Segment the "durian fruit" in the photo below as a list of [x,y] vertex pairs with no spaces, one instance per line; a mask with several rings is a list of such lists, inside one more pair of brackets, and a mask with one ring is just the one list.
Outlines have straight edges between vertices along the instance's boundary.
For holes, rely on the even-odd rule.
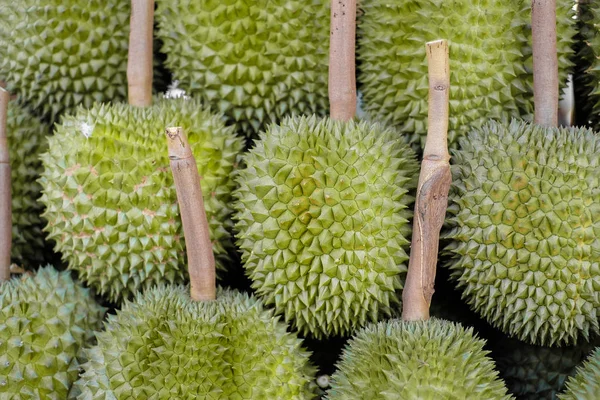
[[77,271],[84,282],[112,301],[119,301],[130,296],[138,290],[161,282],[182,283],[186,277],[181,224],[170,172],[162,167],[168,160],[157,137],[171,121],[178,121],[189,133],[190,146],[198,159],[213,243],[219,266],[222,270],[229,259],[228,253],[233,247],[230,236],[231,192],[235,183],[230,176],[243,142],[233,134],[232,128],[227,128],[220,117],[210,113],[198,100],[162,99],[148,108],[117,104],[97,104],[88,110],[80,108],[74,116],[65,116],[49,141],[49,151],[42,155],[44,170],[40,179],[43,189],[42,201],[46,207],[44,216],[48,221],[46,229],[72,270]]
[[98,344],[85,352],[89,362],[83,366],[85,372],[74,386],[71,396],[81,399],[118,399],[141,398],[180,399],[186,398],[209,399],[311,399],[314,388],[312,382],[315,371],[308,361],[309,353],[301,347],[301,340],[286,330],[286,325],[273,318],[272,311],[264,309],[261,302],[247,295],[227,290],[218,290],[216,301],[198,302],[191,300],[188,288],[181,286],[167,286],[161,285],[136,296],[133,302],[126,301],[120,311],[108,317],[104,331],[96,333]]
[[162,0],[157,2],[158,37],[163,41],[162,51],[167,55],[166,64],[181,88],[191,95],[201,98],[215,111],[225,114],[228,121],[248,136],[255,135],[270,123],[277,122],[283,117],[292,114],[324,114],[327,109],[327,49],[329,33],[329,9],[327,1],[317,0],[302,1],[298,0],[234,0],[230,1],[208,0]]
[[260,135],[253,148],[243,156],[244,165],[237,178],[240,187],[235,191],[236,233],[244,264],[257,294],[270,304],[300,331],[318,337],[348,334],[358,327],[389,314],[390,306],[398,301],[396,291],[401,290],[406,270],[410,212],[407,208],[414,198],[407,193],[415,187],[417,165],[413,151],[392,131],[378,124],[317,118],[313,116],[285,118],[280,125],[272,125]]
[[582,128],[546,128],[514,120],[509,126],[492,121],[460,140],[461,149],[454,154],[454,184],[450,197],[450,217],[447,221],[452,229],[445,236],[453,241],[446,249],[452,253],[452,274],[470,306],[505,333],[530,343],[543,345],[574,344],[579,336],[586,338],[599,331],[598,314],[600,307],[600,240],[600,226],[594,217],[600,212],[600,194],[596,189],[600,172],[600,141],[593,131]]
[[7,82],[9,91],[17,94],[22,101],[30,104],[35,111],[53,121],[57,121],[60,114],[73,111],[79,104],[89,108],[94,102],[124,100],[126,95],[126,75],[130,6],[130,1],[114,0],[24,0],[20,1],[4,1],[0,7],[0,12],[3,17],[0,22],[0,79]]
[[67,271],[58,272],[51,266],[39,268],[33,277],[26,273],[23,277],[0,283],[0,399],[65,399],[72,384],[77,378],[81,359],[80,349],[85,345],[90,344],[93,338],[93,330],[99,329],[105,310],[95,302],[89,291],[73,280]]
[[191,281],[191,288],[171,285],[154,287],[137,296],[133,302],[126,301],[120,312],[108,318],[105,331],[97,334],[98,344],[86,353],[90,361],[84,366],[85,372],[75,386],[71,396],[81,399],[178,398],[209,399],[309,399],[314,397],[313,369],[308,362],[309,353],[302,349],[300,340],[273,316],[272,311],[264,309],[262,303],[247,295],[225,290],[216,290],[214,260],[197,168],[183,129],[169,127],[167,131],[168,152],[184,227]]
[[105,310],[98,305],[88,291],[72,280],[69,272],[58,272],[51,266],[40,268],[35,275],[26,274],[21,278],[10,279],[11,225],[11,173],[6,118],[8,111],[9,94],[0,87],[0,399],[65,399],[73,381],[77,378],[80,347],[92,340],[91,330],[98,328]]
[[369,400],[388,399],[411,400],[472,399],[491,400],[512,398],[494,368],[494,363],[483,348],[485,342],[474,334],[472,328],[466,329],[456,323],[434,318],[425,321],[411,321],[391,320],[370,325],[360,330],[350,341],[343,353],[336,372],[332,375],[331,388],[325,398],[329,400]]
[[[455,148],[458,137],[465,135],[469,129],[481,126],[488,119],[507,120],[511,117],[530,117],[532,106],[532,75],[528,72],[531,64],[530,31],[529,21],[530,0],[514,0],[502,2],[491,0],[467,0],[453,1],[431,0],[364,0],[359,3],[362,10],[358,31],[359,87],[363,94],[364,106],[370,117],[397,128],[400,132],[410,137],[411,142],[423,146],[425,137],[427,120],[427,65],[421,50],[421,42],[445,36],[452,45],[452,61],[449,133],[450,144]],[[569,60],[574,35],[573,0],[559,0],[559,43],[561,75],[563,84],[572,64]]]
[[42,230],[44,225],[41,215],[43,210],[42,204],[38,201],[41,195],[41,186],[37,181],[42,169],[42,164],[38,157],[47,149],[47,136],[51,129],[36,117],[26,108],[11,100],[8,107],[7,122],[7,131],[9,144],[12,190],[12,242],[11,259],[17,264],[26,267],[36,267],[51,259],[51,246],[45,242]]
[[505,381],[509,391],[522,400],[554,400],[563,389],[568,378],[575,375],[576,369],[588,356],[598,342],[597,338],[589,342],[585,341],[575,346],[552,347],[535,346],[497,334],[488,341],[492,344],[492,357],[496,362],[500,377]]
[[597,399],[600,392],[600,348],[597,348],[577,370],[577,374],[569,379],[567,383],[567,388],[565,392],[558,395],[558,399],[563,400],[592,400]]
[[461,140],[461,149],[455,153],[454,179],[455,184],[450,197],[452,214],[448,221],[452,228],[446,236],[453,241],[447,248],[453,258],[449,265],[465,299],[473,309],[506,334],[532,344],[551,346],[575,344],[580,336],[586,339],[599,331],[598,312],[600,305],[600,266],[597,215],[600,210],[600,194],[597,189],[599,137],[590,130],[582,128],[557,128],[558,90],[558,73],[555,62],[556,50],[550,37],[556,34],[553,9],[550,2],[539,2],[533,14],[541,38],[537,41],[539,82],[535,94],[535,125],[514,120],[508,125],[491,121]]
[[285,118],[279,125],[273,124],[260,134],[252,149],[243,156],[244,167],[237,176],[239,187],[234,194],[237,244],[242,251],[242,260],[256,292],[261,297],[298,330],[315,338],[347,335],[364,324],[389,315],[391,306],[398,302],[396,291],[402,288],[406,266],[410,211],[406,208],[413,198],[407,193],[415,187],[416,160],[414,152],[392,131],[381,125],[352,121],[356,108],[356,91],[354,79],[354,47],[355,2],[332,1],[329,86],[331,118],[297,116]]

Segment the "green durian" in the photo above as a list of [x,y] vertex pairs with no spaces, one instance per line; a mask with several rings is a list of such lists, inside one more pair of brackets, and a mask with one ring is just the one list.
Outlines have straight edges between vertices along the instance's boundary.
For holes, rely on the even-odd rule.
[[83,366],[85,372],[74,386],[71,397],[81,399],[228,399],[312,399],[314,391],[314,368],[308,363],[309,353],[301,347],[301,340],[294,334],[286,331],[286,325],[278,321],[270,310],[264,309],[261,302],[245,294],[227,290],[218,290],[216,301],[196,302],[191,300],[187,288],[180,286],[158,286],[136,296],[135,302],[127,301],[116,315],[109,315],[104,331],[96,333],[98,344],[86,352],[89,361]]
[[39,120],[26,108],[11,100],[8,105],[7,122],[7,130],[11,171],[12,213],[12,240],[11,257],[12,261],[23,267],[36,267],[51,259],[51,246],[44,241],[43,227],[45,223],[41,217],[43,206],[38,200],[41,195],[41,186],[37,181],[42,169],[42,164],[38,157],[47,149],[47,137],[50,132],[50,128]]
[[486,400],[511,399],[503,382],[498,378],[498,374],[494,369],[494,362],[483,348],[485,342],[475,336],[471,328],[467,329],[458,324],[433,318],[427,321],[409,322],[398,320],[391,320],[370,325],[360,330],[349,342],[343,353],[336,372],[332,375],[331,386],[325,398],[329,400],[377,400],[381,399],[400,400],[477,399]]
[[414,152],[391,130],[384,129],[381,125],[350,121],[346,123],[314,117],[286,117],[280,125],[272,125],[260,135],[253,148],[244,157],[245,167],[239,171],[237,181],[240,186],[235,193],[237,242],[242,252],[242,260],[257,294],[303,333],[317,338],[351,333],[354,329],[389,314],[391,305],[398,302],[396,291],[401,290],[407,267],[407,256],[410,210],[406,207],[414,200],[407,192],[416,187],[417,165]]
[[565,392],[558,395],[558,399],[563,400],[596,400],[600,391],[600,348],[597,348],[577,370],[577,374],[569,379],[567,383],[567,388]]
[[553,348],[531,345],[523,342],[498,335],[499,336],[489,340],[492,345],[492,357],[496,362],[500,377],[505,381],[509,391],[522,400],[555,400],[558,393],[562,391],[568,378],[574,375],[577,367],[590,353],[599,340],[595,339],[590,343],[585,341],[575,346],[566,346]]
[[114,0],[20,0],[3,2],[0,6],[0,79],[8,83],[8,90],[17,95],[37,112],[53,121],[57,121],[60,114],[74,111],[78,104],[88,108],[95,102],[125,100],[127,85],[126,76],[130,10],[130,1]]
[[40,181],[43,188],[42,202],[47,206],[44,216],[48,221],[46,229],[72,270],[76,271],[85,283],[115,302],[158,282],[181,283],[186,277],[184,242],[179,239],[183,234],[172,176],[167,167],[168,157],[163,138],[164,129],[171,124],[184,127],[189,136],[190,143],[198,164],[217,264],[222,268],[229,259],[228,252],[234,247],[230,236],[231,192],[235,183],[230,176],[243,142],[224,123],[220,117],[212,114],[196,100],[175,99],[171,100],[162,99],[148,109],[123,104],[109,105],[96,105],[89,110],[79,109],[75,116],[65,116],[49,141],[49,151],[42,155],[44,169]]
[[[358,26],[358,85],[363,94],[364,107],[370,117],[395,127],[402,133],[409,136],[413,143],[423,145],[427,131],[428,99],[427,61],[421,45],[425,42],[445,38],[450,41],[450,105],[448,138],[451,146],[455,146],[457,138],[465,135],[471,127],[479,127],[489,119],[507,120],[511,117],[531,117],[533,108],[533,78],[530,70],[532,63],[530,17],[530,0],[513,0],[506,2],[487,0],[466,1],[422,0],[364,0],[359,3],[362,10]],[[561,82],[565,82],[570,67],[573,37],[575,33],[572,7],[574,0],[558,0],[558,47]]]
[[39,268],[34,276],[27,275],[0,283],[0,399],[65,399],[72,384],[78,378],[78,368],[80,364],[80,349],[93,340],[93,330],[99,329],[105,310],[95,302],[89,291],[73,280],[68,272],[58,272],[51,266]]
[[166,65],[181,88],[191,95],[202,98],[213,110],[223,113],[228,121],[248,136],[255,135],[270,123],[279,121],[284,116],[295,113],[306,114],[318,113],[324,115],[327,111],[329,24],[329,2],[318,0],[301,1],[297,0],[184,0],[158,0],[156,13],[159,29],[156,36],[164,42],[162,50],[167,56]]
[[451,190],[448,223],[452,229],[444,235],[452,242],[446,248],[453,258],[448,264],[468,304],[489,322],[510,336],[534,344],[549,346],[575,344],[579,337],[588,339],[592,333],[599,333],[598,312],[600,305],[600,193],[600,139],[593,131],[582,128],[545,128],[514,120],[508,125],[492,122],[472,131],[460,141],[461,150],[455,152],[453,159],[453,185]]

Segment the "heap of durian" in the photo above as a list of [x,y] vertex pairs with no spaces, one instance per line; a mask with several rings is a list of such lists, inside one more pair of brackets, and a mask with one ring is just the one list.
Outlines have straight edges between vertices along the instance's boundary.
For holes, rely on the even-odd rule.
[[[394,132],[380,125],[348,120],[354,116],[356,102],[354,85],[347,91],[337,90],[330,82],[331,93],[351,93],[355,99],[331,98],[332,118],[292,117],[270,126],[260,135],[254,146],[244,157],[244,166],[237,178],[240,187],[234,194],[237,201],[235,214],[238,244],[242,251],[242,260],[256,292],[299,330],[317,338],[333,335],[346,335],[369,321],[375,321],[389,314],[391,305],[397,302],[397,291],[401,289],[406,268],[410,211],[406,208],[413,198],[406,193],[415,186],[416,161],[414,153]],[[349,24],[354,24],[355,12],[340,9],[338,21],[349,19]],[[334,78],[353,79],[353,74],[337,70],[329,75]],[[330,68],[339,70],[340,61],[332,60]],[[332,51],[337,37],[334,33],[331,46]],[[349,50],[354,51],[353,35]]]
[[428,319],[435,277],[439,231],[444,219],[447,195],[450,184],[450,170],[447,143],[449,77],[448,49],[446,40],[426,44],[430,68],[430,92],[431,112],[429,120],[429,130],[417,193],[409,269],[405,288],[403,292],[403,320],[392,320],[365,327],[359,331],[346,347],[338,364],[338,371],[333,374],[326,400],[367,400],[400,399],[404,400],[477,399],[485,400],[510,399],[505,386],[494,369],[494,363],[483,348],[484,342],[474,336],[472,329],[466,330],[456,323],[437,319]]
[[100,398],[105,399],[153,398],[244,399],[310,399],[314,397],[313,368],[308,361],[309,353],[301,347],[301,341],[273,316],[273,312],[264,309],[261,302],[246,295],[226,290],[215,291],[215,266],[196,165],[188,143],[180,127],[167,130],[171,164],[184,226],[191,282],[191,296],[186,287],[172,285],[155,287],[137,296],[133,302],[126,301],[117,315],[109,317],[105,331],[97,334],[98,345],[87,351],[88,363],[83,366],[85,372],[75,386],[71,396],[80,399]]
[[[112,301],[117,301],[131,296],[138,290],[162,282],[181,283],[186,276],[181,226],[171,175],[161,166],[168,160],[157,137],[171,121],[177,121],[188,131],[193,152],[201,161],[199,166],[210,222],[212,238],[220,269],[229,261],[228,251],[233,247],[229,234],[231,193],[234,183],[230,176],[242,143],[217,115],[213,115],[196,100],[159,100],[151,107],[152,53],[135,54],[137,46],[132,46],[130,58],[130,104],[96,104],[88,110],[81,108],[73,115],[64,117],[49,142],[49,151],[42,156],[44,171],[40,181],[43,188],[42,201],[47,208],[44,215],[48,222],[46,229],[72,270],[77,271],[82,280]],[[152,44],[150,19],[150,29],[141,33],[150,35],[146,43]],[[132,31],[132,40],[137,33]]]
[[8,106],[7,123],[7,130],[9,145],[11,170],[12,210],[12,246],[11,257],[13,262],[26,267],[35,268],[50,258],[51,248],[44,240],[44,235],[42,231],[44,223],[41,217],[43,206],[38,201],[41,195],[41,187],[37,180],[42,170],[42,164],[39,158],[41,153],[47,150],[47,136],[50,131],[49,127],[32,114],[29,109],[11,101]]
[[166,64],[181,88],[193,96],[199,97],[215,111],[225,114],[229,123],[233,124],[248,136],[255,135],[270,123],[277,123],[285,116],[292,114],[325,114],[327,105],[327,48],[329,33],[329,9],[327,1],[237,0],[225,2],[218,0],[173,0],[158,2],[157,19],[159,27],[158,36],[164,43],[162,50],[167,56]]
[[89,108],[95,102],[120,101],[126,98],[126,66],[128,42],[128,23],[130,12],[130,1],[117,0],[21,0],[17,1],[4,1],[0,7],[1,18],[0,23],[0,78],[8,83],[8,89],[17,94],[21,100],[29,103],[36,112],[55,121],[60,114],[72,111],[79,105]]
[[577,370],[577,374],[569,379],[567,383],[567,388],[565,392],[558,395],[558,400],[593,400],[597,399],[600,392],[600,348],[597,348]]
[[35,275],[25,274],[20,278],[10,279],[11,226],[10,169],[6,130],[6,120],[8,93],[0,87],[0,315],[0,399],[64,399],[77,376],[80,359],[80,348],[92,339],[92,330],[98,329],[105,310],[94,301],[88,290],[72,280],[69,272],[58,272],[51,266],[40,268]]
[[508,125],[493,121],[473,131],[461,141],[461,150],[455,154],[454,185],[450,198],[452,215],[449,221],[453,228],[446,236],[452,241],[448,248],[454,258],[449,265],[467,303],[491,323],[509,335],[530,343],[550,346],[576,343],[578,336],[586,338],[600,329],[598,323],[600,276],[600,226],[596,217],[600,209],[600,194],[597,190],[600,167],[600,141],[593,131],[581,128],[556,128],[558,96],[558,82],[555,45],[546,37],[555,37],[553,18],[554,9],[546,10],[544,2],[536,7],[543,17],[538,27],[542,40],[534,41],[540,48],[538,64],[541,73],[536,84],[536,125],[515,121]]
[[[455,147],[457,138],[465,135],[469,129],[481,126],[489,119],[507,119],[511,117],[530,116],[532,109],[532,90],[530,32],[529,18],[530,0],[513,0],[502,2],[491,0],[467,0],[451,1],[429,0],[364,0],[359,4],[363,11],[359,27],[358,45],[359,75],[359,87],[363,93],[364,107],[371,117],[394,127],[411,138],[412,143],[423,145],[426,132],[427,114],[427,67],[419,43],[439,37],[447,37],[452,45],[452,62],[449,134],[450,144]],[[571,64],[569,60],[575,30],[572,15],[573,0],[559,0],[560,7],[559,30],[559,45],[561,77],[564,84]]]

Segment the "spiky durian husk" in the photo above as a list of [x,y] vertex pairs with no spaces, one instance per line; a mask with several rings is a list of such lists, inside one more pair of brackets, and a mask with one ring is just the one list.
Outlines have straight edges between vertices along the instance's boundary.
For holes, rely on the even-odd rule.
[[469,399],[493,400],[502,399],[511,399],[503,382],[497,377],[498,373],[494,369],[494,363],[483,348],[484,341],[476,337],[471,329],[466,329],[455,323],[433,318],[427,321],[409,322],[398,320],[391,320],[368,326],[359,331],[350,341],[343,353],[337,371],[333,375],[326,399],[363,400],[393,399],[410,400]]
[[51,265],[39,269],[34,276],[25,275],[0,284],[0,399],[65,399],[72,384],[77,378],[79,362],[77,357],[81,347],[93,340],[93,330],[99,329],[105,310],[95,302],[88,290],[72,280],[68,272],[57,272]]
[[490,341],[492,345],[492,356],[496,363],[501,378],[505,381],[509,391],[522,400],[554,400],[559,392],[563,389],[568,378],[574,375],[576,368],[590,353],[593,349],[597,339],[591,343],[585,341],[575,346],[569,346],[554,348],[530,345],[520,341],[503,337],[497,337]]
[[[441,0],[364,0],[359,3],[363,11],[358,28],[359,87],[363,93],[365,109],[371,117],[396,127],[403,133],[411,136],[411,141],[424,144],[427,125],[428,74],[424,42],[445,38],[450,41],[450,98],[449,141],[454,146],[458,137],[465,135],[470,127],[479,127],[489,119],[507,120],[511,117],[530,116],[533,102],[532,87],[530,36],[530,1],[516,0],[501,2],[486,0],[445,1]],[[571,8],[573,0],[559,0],[558,21],[558,46],[562,83],[566,80],[567,70],[572,64],[569,59],[574,31]]]
[[597,400],[600,392],[600,348],[596,348],[596,349],[581,366],[577,368],[577,374],[569,379],[566,385],[567,387],[566,391],[562,394],[557,395],[559,400]]
[[213,109],[226,115],[229,123],[233,123],[248,136],[255,135],[270,122],[278,122],[283,117],[293,113],[308,114],[319,113],[324,114],[328,109],[327,96],[329,25],[329,2],[318,0],[301,1],[297,0],[239,0],[224,2],[220,0],[158,1],[156,16],[159,26],[158,36],[164,43],[162,50],[167,56],[166,64],[183,90],[190,94],[204,99]]
[[314,368],[308,363],[309,353],[301,347],[302,342],[295,335],[286,331],[286,325],[278,321],[271,311],[264,309],[261,302],[245,294],[227,290],[218,290],[216,301],[196,302],[190,299],[187,288],[180,286],[158,286],[137,297],[134,302],[125,302],[121,311],[109,316],[104,331],[97,334],[98,344],[86,353],[89,360],[83,367],[85,372],[74,386],[72,397],[78,395],[80,399],[176,399],[312,399]]
[[43,206],[38,200],[41,195],[41,187],[37,180],[42,169],[42,164],[38,156],[47,149],[47,136],[51,129],[31,114],[29,110],[12,101],[8,105],[7,128],[11,174],[12,212],[12,239],[11,258],[13,262],[25,267],[37,267],[46,260],[46,254],[51,252],[51,247],[44,240],[44,235],[42,231],[44,223],[40,216],[43,210]]
[[235,192],[236,224],[238,243],[242,251],[242,260],[258,294],[301,331],[317,337],[347,334],[367,322],[389,314],[389,306],[397,301],[396,290],[401,289],[406,268],[410,211],[407,206],[414,199],[406,193],[416,185],[417,167],[414,153],[394,132],[376,124],[350,122],[344,123],[312,116],[287,118],[279,125],[271,125],[244,157],[246,165],[237,178],[240,188]]
[[228,258],[228,252],[233,246],[230,236],[231,193],[234,183],[230,175],[242,143],[217,115],[210,114],[197,100],[161,100],[149,109],[124,105],[96,105],[89,110],[80,109],[76,115],[65,117],[49,141],[49,151],[42,155],[44,170],[40,179],[43,189],[42,202],[48,207],[43,216],[48,220],[47,230],[71,268],[79,273],[80,278],[113,301],[117,301],[158,282],[182,282],[187,275],[182,227],[164,136],[165,127],[175,124],[184,128],[197,161],[213,245],[218,264],[222,269]]
[[578,111],[584,115],[578,116],[579,122],[591,125],[595,129],[600,128],[600,61],[598,58],[600,55],[600,4],[594,0],[580,0],[578,4],[579,10],[578,14],[579,36],[580,41],[576,61],[579,74],[575,76],[575,87],[577,95],[576,99],[579,103]]
[[514,120],[509,126],[492,121],[460,141],[463,150],[455,152],[449,223],[453,229],[445,235],[453,242],[446,248],[452,255],[450,266],[454,277],[471,307],[508,335],[530,343],[549,346],[575,343],[580,335],[587,339],[591,332],[598,332],[598,310],[600,306],[600,193],[597,189],[600,172],[600,141],[593,131],[580,128],[544,128]]
[[9,90],[31,105],[35,111],[55,122],[61,113],[75,110],[77,106],[91,107],[94,102],[125,100],[127,86],[126,75],[129,30],[130,2],[119,0],[20,0],[3,2],[0,6],[0,79],[7,82]]

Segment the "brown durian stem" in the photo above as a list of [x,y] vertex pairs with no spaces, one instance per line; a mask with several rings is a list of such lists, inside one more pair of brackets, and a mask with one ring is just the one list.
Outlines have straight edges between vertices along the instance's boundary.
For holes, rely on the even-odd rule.
[[531,6],[532,10],[532,39],[533,61],[534,99],[534,122],[540,125],[552,127],[558,126],[558,104],[559,90],[556,23],[556,0],[532,0]]
[[128,99],[130,105],[143,107],[152,105],[153,53],[153,29],[154,7],[154,0],[131,0],[131,7],[130,32],[127,70],[128,90]]
[[329,88],[330,114],[332,119],[345,121],[353,119],[356,111],[355,47],[356,17],[356,0],[332,0],[331,4],[330,31],[329,74]]
[[214,300],[216,296],[216,280],[215,261],[209,231],[209,227],[204,205],[200,183],[200,179],[196,162],[182,127],[168,127],[166,131],[171,170],[174,178],[184,233],[187,252],[188,266],[191,284],[191,298],[196,301]]
[[8,103],[10,99],[9,93],[0,87],[0,282],[5,281],[10,279],[10,259],[12,239],[12,222],[11,185],[11,173],[7,135],[7,123]]
[[429,309],[434,289],[440,230],[444,221],[451,178],[447,140],[449,109],[449,61],[448,44],[445,39],[426,43],[426,47],[429,69],[429,96],[428,131],[417,191],[413,225],[413,233],[408,272],[403,294],[403,320],[412,321],[429,319]]

